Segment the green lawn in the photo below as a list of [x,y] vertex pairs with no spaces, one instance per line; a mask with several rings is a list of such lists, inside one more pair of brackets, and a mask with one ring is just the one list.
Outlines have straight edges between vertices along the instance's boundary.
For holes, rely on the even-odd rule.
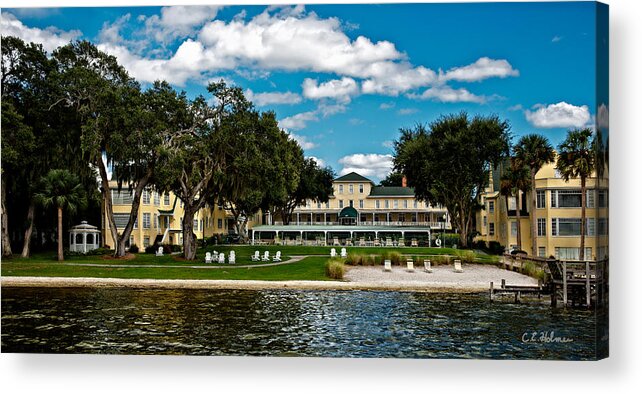
[[[329,280],[324,274],[324,266],[329,257],[331,247],[301,246],[273,246],[223,245],[199,249],[196,261],[184,261],[169,255],[158,257],[152,254],[139,253],[132,260],[119,260],[105,259],[101,256],[70,256],[63,263],[56,261],[54,252],[36,254],[28,259],[16,258],[3,260],[1,266],[1,275],[6,276],[43,276],[168,279],[231,279],[242,280],[246,279],[265,280]],[[454,255],[459,251],[448,248],[412,248],[408,247],[396,248],[348,247],[348,253],[373,254],[396,251],[407,256],[426,256],[444,254]],[[303,260],[289,264],[267,267],[251,267],[264,262],[251,262],[250,256],[257,250],[262,254],[267,249],[272,257],[278,249],[282,252],[283,260],[287,260],[291,256],[307,256]],[[205,252],[214,250],[226,253],[226,258],[233,249],[237,256],[237,266],[205,264],[204,260]],[[478,253],[477,261],[481,263],[496,263],[497,257]],[[218,266],[226,268],[214,269],[195,269],[187,266]],[[137,267],[108,267],[111,265],[124,265]],[[85,266],[76,264],[92,264],[100,266]],[[167,267],[151,267],[151,265],[166,265]],[[338,254],[341,248],[335,248]]]

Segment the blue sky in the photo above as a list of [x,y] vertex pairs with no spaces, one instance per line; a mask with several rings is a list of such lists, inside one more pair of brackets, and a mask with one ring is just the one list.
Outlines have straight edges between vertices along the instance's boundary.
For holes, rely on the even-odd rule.
[[17,35],[28,41],[39,41],[49,50],[74,39],[88,39],[115,56],[144,86],[161,77],[191,95],[205,94],[208,81],[222,78],[243,88],[259,109],[275,111],[282,127],[301,143],[306,153],[341,174],[354,170],[377,181],[390,172],[391,142],[397,138],[399,128],[433,121],[441,114],[463,111],[485,115],[496,114],[510,121],[515,138],[533,132],[544,134],[557,146],[569,128],[594,125],[597,106],[595,102],[595,4],[590,2],[562,3],[498,3],[350,5],[314,5],[282,7],[252,6],[197,6],[105,8],[10,9],[2,10],[2,34]]

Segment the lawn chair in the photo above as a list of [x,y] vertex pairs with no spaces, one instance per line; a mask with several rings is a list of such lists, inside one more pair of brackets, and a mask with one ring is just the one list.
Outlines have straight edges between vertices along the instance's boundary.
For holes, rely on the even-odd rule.
[[218,256],[218,263],[220,264],[224,264],[225,262],[225,255],[224,253],[220,253]]
[[386,238],[385,245],[387,247],[393,247],[394,245],[391,238]]
[[418,247],[418,244],[417,239],[413,238],[412,240],[411,238],[411,247]]
[[333,240],[333,246],[340,246],[339,238],[338,237],[334,237]]
[[407,259],[407,272],[414,272],[414,261],[411,259]]
[[335,248],[331,248],[330,253],[330,257],[332,258],[336,257],[337,253],[336,255],[336,251]]
[[366,246],[365,237],[364,239],[363,237],[359,239],[359,241],[358,245],[361,247],[365,247]]
[[464,272],[462,268],[461,260],[454,260],[454,271],[457,273],[462,273]]
[[205,263],[207,264],[212,263],[212,256],[210,252],[206,252],[205,259]]
[[346,258],[347,256],[347,252],[346,248],[341,248],[341,255],[340,253],[341,258]]
[[384,263],[384,272],[390,272],[392,271],[391,260],[385,260]]
[[160,245],[156,252],[155,256],[159,257],[162,256],[163,256],[163,247],[161,246]]
[[220,254],[216,251],[212,251],[212,261],[213,263],[218,261],[219,255]]
[[235,264],[235,251],[230,251],[229,255],[229,259],[228,259],[229,264]]
[[405,240],[404,238],[400,238],[397,243],[397,246],[401,247],[405,247]]
[[431,267],[431,261],[429,260],[424,260],[424,271],[428,273],[432,273],[433,271]]
[[277,251],[275,257],[274,255],[273,260],[274,262],[278,262],[282,261],[281,256],[281,251]]
[[377,237],[374,241],[374,246],[376,247],[380,247],[381,245],[380,241]]
[[261,260],[260,253],[258,250],[252,255],[251,260],[254,261],[259,261]]
[[269,251],[265,251],[263,257],[262,256],[262,261],[270,261],[270,258]]

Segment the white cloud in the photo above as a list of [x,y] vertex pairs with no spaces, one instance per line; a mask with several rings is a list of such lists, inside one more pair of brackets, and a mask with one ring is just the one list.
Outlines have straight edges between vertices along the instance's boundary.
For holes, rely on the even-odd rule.
[[420,95],[416,95],[412,94],[408,95],[409,98],[427,100],[434,100],[434,101],[451,103],[456,102],[463,102],[486,103],[487,97],[475,95],[464,88],[455,89],[446,85],[442,86],[437,86],[429,88]]
[[387,110],[395,107],[396,104],[394,102],[390,102],[388,103],[382,103],[379,105],[379,109],[383,110]]
[[605,128],[609,128],[609,110],[607,105],[603,103],[598,106],[597,119],[597,125],[600,129]]
[[467,66],[451,68],[444,74],[440,72],[440,79],[445,80],[453,80],[469,82],[480,81],[485,79],[494,77],[505,78],[511,76],[519,76],[519,71],[513,68],[511,64],[506,59],[491,59],[487,57],[482,57],[475,62]]
[[298,142],[302,149],[307,150],[313,149],[317,147],[317,144],[312,142],[307,139],[307,137],[289,132],[289,137]]
[[329,81],[319,84],[317,79],[306,78],[303,82],[302,86],[303,90],[303,96],[310,99],[317,99],[330,98],[342,103],[348,103],[351,101],[351,97],[359,93],[359,89],[357,83],[354,79],[347,77],[342,77],[344,78]]
[[300,103],[302,99],[300,95],[295,93],[289,92],[269,92],[255,93],[250,89],[246,89],[245,94],[246,98],[251,101],[258,106],[264,106],[274,104],[296,104]]
[[167,43],[179,38],[190,36],[194,34],[207,22],[215,18],[221,6],[215,5],[201,5],[183,6],[180,5],[176,6],[170,6],[161,8],[160,15],[153,15],[145,19],[146,35],[161,43]]
[[47,52],[51,52],[57,48],[77,39],[83,34],[78,30],[65,31],[52,26],[42,29],[33,27],[29,27],[25,25],[12,14],[4,11],[0,13],[0,30],[3,36],[15,36],[20,38],[26,42],[33,42],[41,44]]
[[368,74],[372,78],[365,80],[362,84],[362,92],[369,94],[381,94],[395,96],[403,92],[413,89],[430,85],[437,81],[437,74],[432,70],[421,66],[414,68],[411,64],[407,63],[380,62],[372,64],[368,68]]
[[551,42],[555,43],[561,41],[563,37],[559,36],[554,36],[551,41]]
[[362,119],[358,118],[350,118],[348,121],[350,125],[357,126],[365,123],[366,122]]
[[402,115],[410,115],[418,112],[418,109],[414,108],[402,108],[397,111],[397,114]]
[[534,126],[540,128],[545,128],[582,127],[586,125],[591,121],[591,117],[588,106],[584,105],[580,106],[576,106],[565,102],[560,102],[555,104],[545,105],[539,104],[534,106],[534,111],[526,110],[525,113],[526,119]]
[[392,170],[393,164],[393,156],[388,154],[384,155],[380,154],[353,154],[342,158],[338,161],[343,167],[340,172],[340,175],[344,175],[351,172],[356,172],[367,177],[369,176],[381,179],[386,177]]
[[385,140],[387,141],[382,142],[382,146],[390,149],[394,148],[394,141],[389,140]]
[[326,162],[322,159],[314,156],[309,156],[308,158],[313,159],[317,164],[317,165],[322,168],[327,166]]
[[509,111],[519,111],[523,110],[523,106],[521,104],[518,104],[511,106],[507,108]]
[[308,122],[314,121],[318,121],[317,111],[308,111],[291,116],[283,119],[279,121],[279,124],[282,128],[294,130],[298,130],[302,129],[306,127]]

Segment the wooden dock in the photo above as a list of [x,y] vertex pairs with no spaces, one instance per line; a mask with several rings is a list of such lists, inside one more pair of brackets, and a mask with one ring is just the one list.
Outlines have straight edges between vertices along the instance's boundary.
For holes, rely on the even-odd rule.
[[499,288],[495,288],[494,282],[490,282],[490,300],[494,302],[498,295],[503,295],[510,294],[514,295],[514,299],[515,303],[520,303],[522,300],[522,295],[536,295],[540,300],[544,290],[544,288],[540,280],[537,286],[527,285],[506,285],[505,279],[502,279],[501,284]]

